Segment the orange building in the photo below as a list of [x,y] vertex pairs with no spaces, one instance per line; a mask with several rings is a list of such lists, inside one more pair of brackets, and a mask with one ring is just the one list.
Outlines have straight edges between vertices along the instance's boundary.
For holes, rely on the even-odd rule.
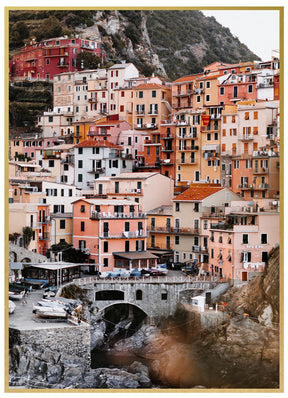
[[89,261],[94,270],[105,271],[111,271],[115,268],[124,268],[126,269],[155,267],[158,256],[146,252],[146,246],[147,230],[145,214],[138,211],[138,203],[126,200],[94,199],[87,200],[82,199],[73,202],[73,246],[78,248],[89,254]]

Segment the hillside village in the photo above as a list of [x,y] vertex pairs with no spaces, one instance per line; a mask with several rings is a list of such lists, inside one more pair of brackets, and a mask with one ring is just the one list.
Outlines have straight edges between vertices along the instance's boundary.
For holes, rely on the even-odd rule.
[[[31,257],[18,254],[15,247],[23,247],[40,256],[31,263],[55,260],[53,246],[66,243],[85,255],[81,266],[90,274],[119,270],[148,269],[164,263],[171,269],[196,263],[199,274],[212,276],[236,285],[250,280],[265,270],[270,250],[279,245],[280,135],[280,90],[279,60],[274,58],[266,62],[257,61],[229,64],[219,61],[203,67],[203,71],[169,82],[158,76],[143,77],[135,65],[124,60],[109,67],[89,70],[76,67],[75,55],[83,50],[102,56],[100,43],[93,41],[59,37],[24,47],[10,62],[10,85],[45,80],[53,82],[53,109],[46,111],[35,120],[35,133],[28,133],[15,129],[11,132],[9,142],[9,254],[11,279],[19,277],[24,270],[18,263],[30,264]],[[48,271],[40,267],[32,269],[31,275],[46,279]],[[63,275],[64,283],[76,275],[67,268]]]

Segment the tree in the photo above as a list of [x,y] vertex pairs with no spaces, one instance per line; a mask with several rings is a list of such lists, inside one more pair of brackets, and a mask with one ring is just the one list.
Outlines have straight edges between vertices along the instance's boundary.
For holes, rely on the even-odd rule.
[[94,54],[86,52],[83,52],[78,54],[76,60],[76,64],[77,68],[86,69],[97,69],[100,67],[101,63],[101,59],[97,56]]
[[51,248],[52,252],[56,255],[61,252],[62,252],[62,260],[67,262],[76,263],[84,263],[88,260],[89,255],[78,249],[78,250],[73,247],[73,245],[69,244],[65,241],[57,244],[52,245]]
[[32,228],[27,226],[28,227],[23,227],[22,231],[23,235],[24,242],[24,246],[26,249],[29,245],[31,241],[33,234],[33,232]]

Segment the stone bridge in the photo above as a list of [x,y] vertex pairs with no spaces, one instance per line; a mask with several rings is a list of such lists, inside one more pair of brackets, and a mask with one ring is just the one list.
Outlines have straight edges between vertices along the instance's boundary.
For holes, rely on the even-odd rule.
[[111,306],[118,304],[129,304],[139,308],[149,317],[154,317],[169,316],[174,314],[177,308],[177,304],[187,297],[187,292],[189,292],[188,296],[195,296],[212,289],[220,283],[215,280],[206,278],[200,279],[189,277],[168,277],[163,276],[156,278],[151,277],[128,280],[102,280],[95,277],[91,277],[74,280],[75,284],[88,290],[89,300],[93,302],[93,306],[97,311],[102,311]]

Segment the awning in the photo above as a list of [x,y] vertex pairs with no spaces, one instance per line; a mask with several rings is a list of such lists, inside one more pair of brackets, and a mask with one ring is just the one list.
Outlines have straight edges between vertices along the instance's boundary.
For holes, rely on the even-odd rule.
[[158,259],[158,256],[155,255],[147,251],[141,251],[143,252],[137,251],[133,252],[113,252],[113,254],[116,258],[117,257],[129,260],[134,260],[153,259]]
[[158,256],[156,257],[161,256],[166,254],[169,255],[170,253],[170,256],[173,252],[173,250],[162,250],[152,249],[148,249],[148,252],[153,253],[156,255]]
[[202,150],[205,151],[214,151],[218,152],[219,150],[219,144],[210,144],[202,146]]

